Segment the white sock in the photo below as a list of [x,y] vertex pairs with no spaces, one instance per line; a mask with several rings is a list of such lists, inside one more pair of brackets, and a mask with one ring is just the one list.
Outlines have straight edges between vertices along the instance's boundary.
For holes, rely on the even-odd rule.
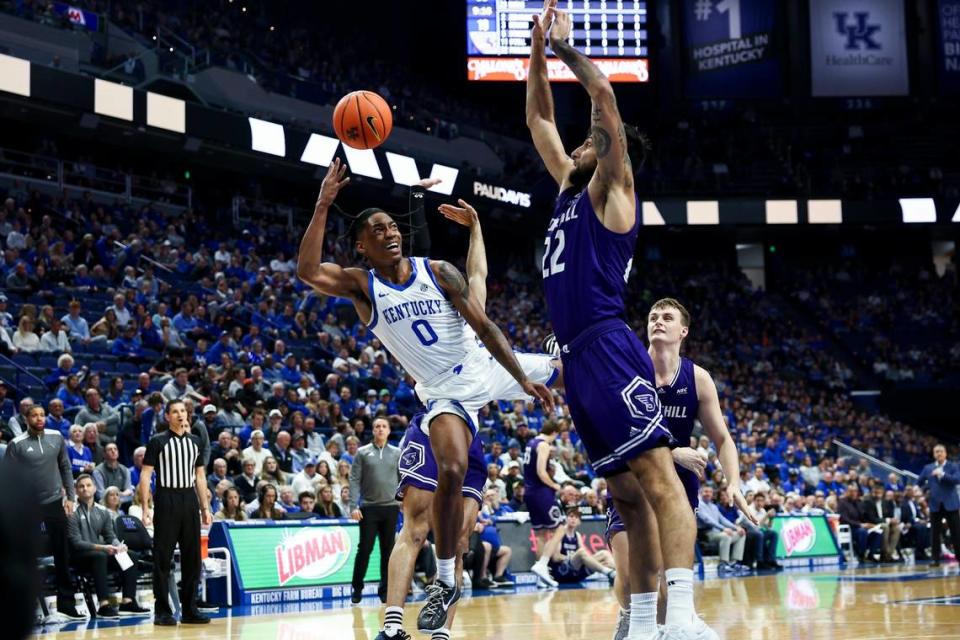
[[548,562],[548,558],[545,556],[541,556],[543,557],[538,558],[536,562],[535,561],[534,566],[541,567],[546,567]]
[[403,607],[386,607],[384,617],[384,623],[383,632],[389,637],[393,637],[402,627],[403,611]]
[[434,631],[431,636],[431,640],[450,640],[450,630],[446,628],[442,628]]
[[658,628],[656,622],[658,591],[648,593],[638,593],[630,595],[630,606],[628,614],[630,621],[628,640],[636,640],[649,638]]
[[666,624],[685,626],[692,623],[696,615],[693,596],[693,569],[679,568],[671,568],[664,571],[667,584],[667,597]]
[[456,584],[455,573],[455,558],[450,558],[448,559],[438,559],[438,579],[446,585],[449,586],[453,586]]

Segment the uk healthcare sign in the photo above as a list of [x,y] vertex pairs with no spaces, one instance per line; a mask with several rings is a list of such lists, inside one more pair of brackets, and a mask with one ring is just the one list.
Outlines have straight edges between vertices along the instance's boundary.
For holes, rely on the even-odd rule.
[[781,94],[780,62],[777,52],[778,45],[775,34],[777,3],[766,0],[684,0],[683,9],[684,48],[686,56],[686,81],[688,97],[700,98],[723,97],[774,97]]
[[909,93],[908,63],[903,0],[810,0],[812,95],[818,97],[903,96]]

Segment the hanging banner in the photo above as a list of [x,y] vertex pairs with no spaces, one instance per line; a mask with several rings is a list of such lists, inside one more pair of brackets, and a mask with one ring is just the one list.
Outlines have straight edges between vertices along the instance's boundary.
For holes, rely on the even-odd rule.
[[775,39],[776,3],[765,0],[684,0],[684,47],[686,54],[687,96],[694,98],[732,97],[775,97],[781,94],[780,62]]
[[819,97],[902,96],[909,93],[908,64],[903,0],[810,0],[812,96]]
[[940,68],[941,88],[943,93],[953,95],[960,94],[960,0],[940,0],[938,7],[938,23],[940,39],[940,53],[941,57]]

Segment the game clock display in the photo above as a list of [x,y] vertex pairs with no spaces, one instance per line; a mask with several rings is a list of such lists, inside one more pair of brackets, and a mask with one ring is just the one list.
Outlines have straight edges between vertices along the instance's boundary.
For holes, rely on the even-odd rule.
[[[569,13],[573,21],[572,45],[591,58],[612,82],[649,82],[647,1],[643,0],[559,0],[557,8]],[[467,0],[467,68],[469,80],[486,81],[526,81],[533,16],[543,12],[543,0]],[[576,81],[575,77],[563,62],[553,57],[548,47],[548,75],[551,81]]]

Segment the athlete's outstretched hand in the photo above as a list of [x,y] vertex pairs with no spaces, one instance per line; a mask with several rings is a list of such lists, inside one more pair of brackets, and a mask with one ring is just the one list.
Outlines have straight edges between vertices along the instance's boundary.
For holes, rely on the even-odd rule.
[[703,479],[707,461],[707,457],[701,452],[690,447],[679,447],[671,451],[675,463],[691,471],[696,474],[698,478]]
[[556,9],[557,0],[545,0],[542,13],[533,15],[533,27],[531,33],[531,39],[536,38],[540,40],[544,39],[546,34],[552,26]]
[[457,203],[461,205],[459,208],[449,204],[443,204],[438,207],[439,212],[446,218],[464,226],[471,228],[477,224],[479,220],[477,212],[472,206],[462,199],[458,199]]
[[315,213],[322,208],[326,210],[332,205],[339,191],[350,182],[350,178],[346,176],[346,166],[342,164],[340,159],[336,158],[331,164],[322,182],[321,187],[315,207]]
[[569,13],[559,10],[552,11],[553,19],[553,24],[549,34],[551,41],[564,41],[569,39],[572,28],[572,21]]
[[540,400],[544,408],[548,413],[552,413],[555,408],[554,399],[551,390],[545,384],[534,382],[527,380],[522,384],[522,388],[526,394]]
[[722,490],[730,497],[738,509],[749,521],[755,525],[758,525],[758,522],[749,509],[749,506],[742,492],[738,486],[734,489],[728,485],[728,486]]

